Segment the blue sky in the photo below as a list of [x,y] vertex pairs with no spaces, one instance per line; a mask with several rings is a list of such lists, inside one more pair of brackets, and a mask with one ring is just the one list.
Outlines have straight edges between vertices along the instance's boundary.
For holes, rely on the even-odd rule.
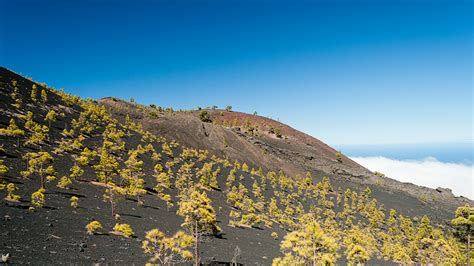
[[96,98],[114,96],[126,99],[133,97],[137,102],[185,109],[215,105],[222,107],[232,105],[235,110],[258,113],[281,121],[333,145],[352,144],[459,142],[473,139],[472,1],[337,1],[153,1],[149,0],[125,1],[102,1],[0,0],[0,65],[80,96]]

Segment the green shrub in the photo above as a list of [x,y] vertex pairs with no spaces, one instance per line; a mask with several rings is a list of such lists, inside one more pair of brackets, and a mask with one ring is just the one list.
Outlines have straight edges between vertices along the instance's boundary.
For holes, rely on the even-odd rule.
[[31,198],[31,202],[35,207],[39,208],[44,206],[45,201],[45,197],[44,195],[45,189],[41,188],[40,189],[33,193],[32,194]]
[[70,206],[74,208],[77,208],[78,206],[78,202],[79,198],[75,196],[72,196],[70,199]]
[[271,235],[272,238],[276,240],[278,239],[278,234],[276,232],[272,232]]
[[342,155],[341,151],[338,151],[336,154],[336,160],[340,163],[342,163]]
[[95,234],[98,230],[102,229],[102,226],[100,222],[93,220],[95,221],[93,221],[86,225],[87,232],[90,236],[91,235]]
[[205,110],[202,110],[199,115],[200,120],[203,122],[212,122],[212,120],[211,120],[209,112]]
[[382,172],[375,171],[374,174],[375,175],[379,177],[385,177],[385,174],[381,173]]
[[18,194],[17,196],[14,192],[18,189],[17,188],[14,183],[10,183],[6,186],[8,193],[6,199],[6,200],[14,202],[19,202],[19,201],[21,197]]
[[126,237],[130,237],[134,236],[134,232],[131,227],[130,225],[126,224],[119,224],[117,223],[114,227],[113,229],[114,231],[123,235]]
[[72,184],[72,180],[68,177],[66,176],[62,176],[64,177],[61,177],[57,185],[59,188],[63,188],[64,189],[68,188],[68,186]]

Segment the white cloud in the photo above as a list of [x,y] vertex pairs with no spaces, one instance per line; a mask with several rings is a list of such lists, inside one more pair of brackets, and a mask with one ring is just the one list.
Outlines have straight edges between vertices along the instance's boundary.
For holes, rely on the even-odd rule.
[[396,160],[384,157],[352,157],[350,158],[372,171],[376,171],[384,173],[388,177],[404,182],[409,182],[414,184],[432,188],[442,187],[452,189],[453,193],[457,196],[461,195],[474,200],[474,180],[473,182],[474,165],[470,165],[453,163],[447,163],[441,162],[432,157],[426,158],[422,160]]

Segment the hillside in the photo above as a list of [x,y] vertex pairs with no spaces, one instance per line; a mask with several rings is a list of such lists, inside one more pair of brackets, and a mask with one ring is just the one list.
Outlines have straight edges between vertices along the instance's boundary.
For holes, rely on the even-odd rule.
[[[199,118],[200,111],[160,112],[155,108],[142,106],[111,97],[99,100],[99,103],[105,105],[115,118],[123,120],[127,114],[136,122],[141,124],[145,129],[157,135],[163,136],[189,147],[206,150],[218,156],[247,163],[252,166],[261,167],[267,171],[271,170],[276,171],[281,169],[286,173],[292,176],[298,175],[303,176],[309,171],[316,177],[328,176],[342,188],[348,188],[362,190],[368,185],[373,189],[383,191],[382,196],[396,192],[408,198],[417,198],[436,210],[437,215],[444,218],[448,218],[457,206],[472,202],[463,197],[455,197],[449,189],[440,188],[436,190],[407,183],[403,183],[390,178],[372,173],[368,170],[342,154],[339,162],[336,157],[337,151],[319,140],[279,122],[268,118],[232,111],[207,109],[211,122],[203,123]],[[413,206],[411,214],[417,214],[417,207]],[[281,135],[279,138],[274,132],[276,128]],[[403,201],[397,203],[403,205]]]
[[[204,241],[194,241],[193,245],[182,244],[177,250],[191,252],[195,243],[201,244],[198,254],[202,263],[283,264],[296,264],[295,254],[279,248],[281,241],[305,235],[306,230],[321,230],[325,255],[320,261],[344,263],[348,259],[380,264],[423,262],[445,262],[458,263],[462,260],[458,244],[452,237],[448,221],[453,218],[455,207],[473,201],[455,197],[447,190],[434,190],[400,182],[372,173],[320,141],[274,120],[258,116],[223,110],[206,110],[206,117],[201,110],[181,111],[149,107],[112,98],[97,101],[85,100],[31,81],[4,68],[0,68],[0,141],[0,168],[2,187],[0,208],[2,240],[1,254],[10,253],[10,263],[34,263],[47,264],[94,263],[143,264],[152,258],[142,247],[148,231],[157,228],[169,237],[182,230],[194,238],[202,236]],[[193,228],[185,225],[193,210],[199,210],[204,204],[206,216],[197,220],[210,222],[197,235]],[[117,223],[130,225],[135,233],[129,238],[113,229]],[[99,221],[103,228],[92,234],[87,234],[86,225],[93,221]],[[301,239],[292,245],[304,243]],[[192,205],[201,200],[201,205]]]

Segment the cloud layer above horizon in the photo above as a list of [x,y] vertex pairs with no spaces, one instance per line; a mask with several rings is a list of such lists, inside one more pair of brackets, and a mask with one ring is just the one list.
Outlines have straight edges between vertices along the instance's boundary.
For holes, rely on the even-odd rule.
[[464,196],[474,200],[474,183],[473,179],[474,165],[469,165],[458,163],[447,163],[438,161],[436,158],[430,157],[420,160],[397,160],[378,156],[376,157],[352,157],[350,158],[372,171],[376,171],[384,173],[388,177],[404,182],[409,182],[418,185],[433,188],[441,187],[451,189],[456,196]]

